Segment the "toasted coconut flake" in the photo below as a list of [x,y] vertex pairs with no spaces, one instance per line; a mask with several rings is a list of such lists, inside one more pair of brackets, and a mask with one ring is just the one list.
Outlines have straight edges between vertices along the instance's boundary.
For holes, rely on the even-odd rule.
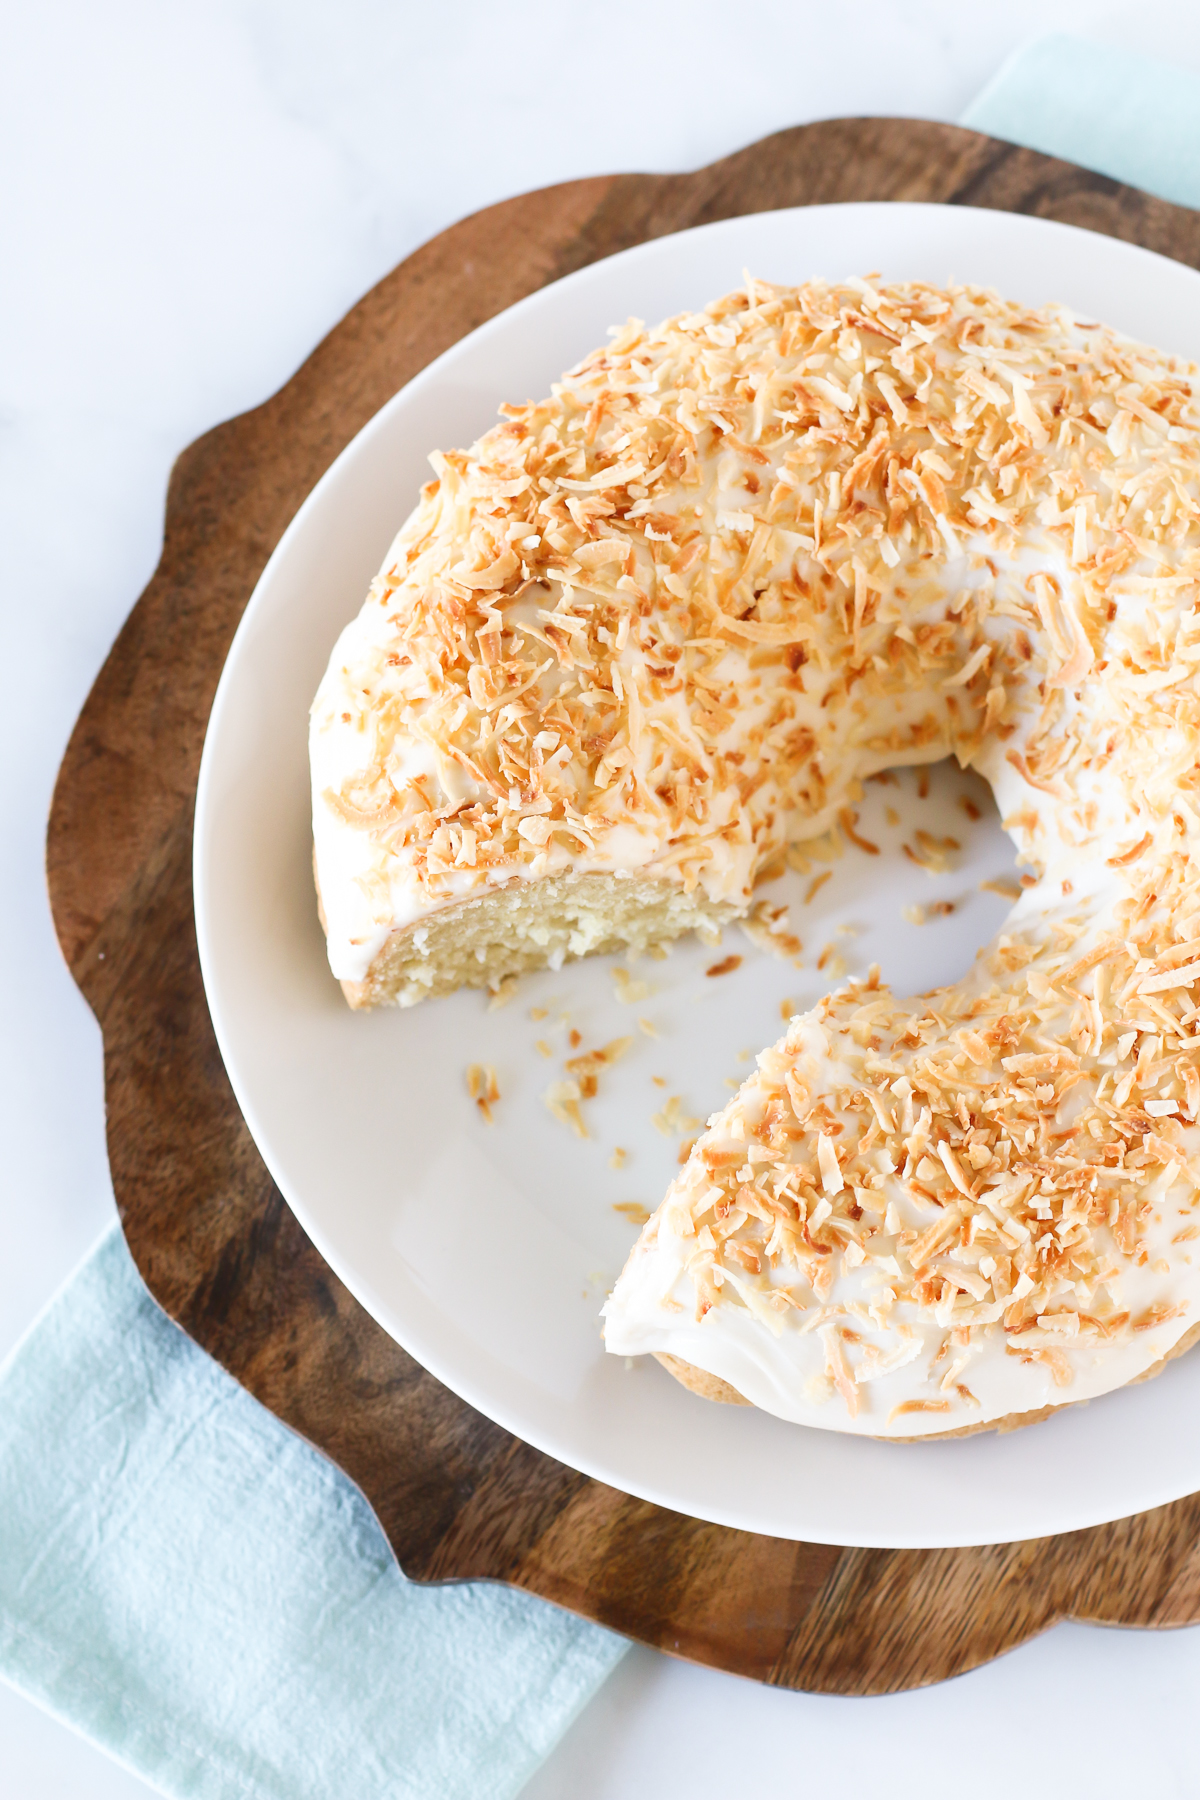
[[581,1080],[593,1076],[622,1058],[635,1041],[630,1035],[612,1040],[598,1049],[584,1053],[567,1061],[565,1067],[568,1074]]
[[851,1418],[857,1417],[860,1401],[859,1389],[847,1362],[841,1336],[837,1327],[831,1324],[820,1328],[819,1333],[826,1355],[826,1371],[836,1390],[844,1401]]
[[1137,842],[1123,851],[1107,858],[1108,866],[1116,868],[1128,866],[1140,858],[1153,842],[1153,834],[1147,831]]
[[791,931],[788,907],[761,900],[752,907],[748,916],[741,921],[743,930],[760,949],[798,963],[803,947],[801,940]]
[[1143,995],[1159,993],[1174,989],[1189,988],[1200,980],[1200,961],[1195,961],[1184,966],[1146,977],[1139,982],[1137,991]]
[[830,1196],[838,1194],[843,1190],[844,1183],[833,1142],[825,1133],[819,1133],[817,1145],[818,1161],[824,1193]]
[[904,1401],[894,1406],[889,1413],[887,1422],[889,1426],[898,1418],[919,1413],[931,1413],[940,1414],[952,1411],[952,1403],[949,1399],[936,1400],[916,1398]]
[[581,1088],[578,1082],[569,1079],[554,1082],[543,1094],[544,1103],[553,1116],[571,1129],[578,1138],[585,1139],[589,1136],[580,1108]]
[[847,840],[866,853],[873,856],[880,854],[879,846],[858,834],[856,828],[858,815],[850,809],[844,809],[839,815],[839,822]]
[[467,1089],[486,1123],[493,1123],[492,1107],[500,1098],[494,1067],[490,1065],[473,1064],[468,1066],[466,1073]]
[[695,1130],[700,1123],[699,1120],[682,1112],[682,1096],[674,1095],[669,1097],[660,1111],[652,1115],[651,1123],[660,1134],[671,1137],[684,1135]]

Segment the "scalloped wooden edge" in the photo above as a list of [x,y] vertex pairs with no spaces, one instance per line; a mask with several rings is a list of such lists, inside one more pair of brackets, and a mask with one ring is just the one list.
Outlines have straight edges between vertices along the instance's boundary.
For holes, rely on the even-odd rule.
[[405,1574],[418,1583],[488,1579],[521,1588],[667,1653],[793,1689],[847,1695],[886,1694],[938,1681],[982,1665],[1063,1619],[1148,1628],[1200,1620],[1200,1494],[1060,1538],[924,1552],[849,1548],[739,1533],[641,1501],[564,1468],[480,1416],[411,1361],[346,1293],[292,1218],[253,1146],[220,1062],[196,961],[190,881],[192,810],[204,730],[223,659],[257,577],[296,509],[342,447],[388,397],[464,333],[551,280],[656,236],[735,215],[808,204],[908,200],[1026,212],[1099,231],[1200,268],[1200,216],[1061,161],[940,122],[870,118],[827,120],[787,129],[686,175],[588,177],[503,201],[449,227],[392,270],[335,326],[275,397],[197,438],[172,469],[160,563],[98,675],[71,736],[56,786],[47,841],[47,874],[56,931],[68,966],[104,1031],[109,1145],[114,1187],[131,1252],[157,1304],[264,1405],[343,1470],[369,1501]]

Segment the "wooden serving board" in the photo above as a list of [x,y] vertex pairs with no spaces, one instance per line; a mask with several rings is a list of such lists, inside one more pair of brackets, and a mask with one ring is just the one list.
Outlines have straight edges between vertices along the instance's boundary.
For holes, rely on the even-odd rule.
[[368,1496],[407,1576],[423,1582],[484,1578],[515,1584],[665,1651],[793,1689],[874,1694],[931,1683],[974,1667],[1064,1618],[1163,1627],[1200,1620],[1200,1495],[1103,1528],[1026,1543],[947,1551],[860,1550],[796,1543],[713,1526],[626,1496],[564,1467],[501,1430],[436,1382],[369,1318],[311,1246],[268,1176],[237,1107],[216,1046],[200,979],[192,914],[191,847],[194,793],[208,711],[231,638],[264,564],[298,505],[343,447],[396,390],[462,335],[540,286],[608,254],[682,228],[743,213],[835,200],[924,200],[1023,212],[1090,227],[1200,267],[1200,217],[1076,167],[954,127],[910,120],[834,120],[782,132],[694,174],[609,176],[573,182],[501,203],[459,223],[410,256],[359,303],[272,400],[206,434],[178,459],[169,488],[163,558],[106,661],[76,726],[57,783],[49,831],[48,870],[56,927],[70,969],[104,1030],[109,1160],[126,1238],[149,1288],[166,1312],[274,1413],[337,1462]]

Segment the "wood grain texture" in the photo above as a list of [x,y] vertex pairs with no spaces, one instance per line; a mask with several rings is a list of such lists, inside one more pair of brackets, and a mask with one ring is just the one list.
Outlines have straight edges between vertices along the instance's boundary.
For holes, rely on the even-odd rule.
[[883,1693],[936,1681],[978,1665],[1067,1616],[1103,1623],[1174,1626],[1200,1619],[1200,1495],[1114,1525],[1058,1538],[964,1551],[864,1551],[783,1541],[708,1525],[631,1498],[565,1468],[513,1438],[444,1390],[375,1325],[315,1253],[269,1178],[237,1109],[216,1047],[200,982],[192,914],[190,828],[206,716],[231,637],[266,559],[304,496],[352,436],[405,381],[466,332],[538,287],[607,254],[688,226],[753,211],[836,200],[926,200],[1031,213],[1107,232],[1200,267],[1200,217],[1069,165],[948,125],[874,119],[829,121],[783,132],[691,175],[597,177],[522,196],[462,221],[413,254],[359,303],[272,400],[208,433],[181,455],[170,480],[163,559],[105,662],[71,739],[57,783],[48,838],[49,883],[62,950],[104,1033],[110,1165],[124,1229],[146,1283],[166,1312],[280,1418],[335,1460],[367,1494],[408,1576],[421,1581],[487,1578],[518,1585],[666,1651],[792,1688],[849,1694]]

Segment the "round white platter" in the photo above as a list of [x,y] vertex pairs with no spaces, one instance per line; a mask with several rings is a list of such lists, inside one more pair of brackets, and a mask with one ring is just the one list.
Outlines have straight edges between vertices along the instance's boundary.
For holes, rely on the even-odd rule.
[[[899,993],[918,992],[961,974],[1008,909],[980,880],[1012,875],[1012,852],[981,784],[942,764],[923,798],[916,774],[870,788],[858,830],[881,847],[787,876],[763,892],[787,902],[804,946],[802,968],[761,952],[734,927],[716,952],[690,939],[627,970],[647,991],[632,1005],[619,1001],[610,958],[528,978],[502,1010],[474,991],[406,1010],[352,1015],[328,971],[312,886],[306,734],[308,708],[338,631],[353,614],[428,471],[427,452],[467,444],[494,422],[499,403],[535,397],[630,314],[651,320],[698,307],[753,274],[781,283],[854,274],[987,284],[1030,304],[1059,300],[1128,333],[1200,360],[1200,275],[1107,237],[1020,215],[914,204],[855,204],[751,215],[661,239],[594,265],[530,297],[457,344],[390,401],[347,448],[300,509],[265,570],[236,635],[215,700],[199,779],[194,891],[201,961],[216,1033],[237,1098],[272,1175],[321,1254],[382,1327],[464,1400],[540,1450],[611,1485],[696,1517],[781,1537],[863,1546],[934,1547],[1012,1540],[1077,1529],[1155,1506],[1200,1488],[1200,1354],[1180,1359],[1158,1378],[1015,1434],[911,1446],[866,1441],[696,1399],[650,1360],[633,1365],[603,1352],[598,1311],[637,1232],[621,1205],[655,1207],[674,1171],[682,1138],[725,1100],[754,1053],[782,1032],[781,1004],[811,1005],[847,969],[878,963]],[[631,1033],[635,1044],[586,1106],[586,1142],[551,1115],[542,1098],[570,1055]],[[960,841],[949,868],[932,875],[904,854],[917,829]],[[488,1124],[466,1091],[468,1065],[494,1066],[501,1097]],[[955,903],[949,917],[911,922],[941,900]],[[719,978],[705,972],[730,954],[742,964]]]

